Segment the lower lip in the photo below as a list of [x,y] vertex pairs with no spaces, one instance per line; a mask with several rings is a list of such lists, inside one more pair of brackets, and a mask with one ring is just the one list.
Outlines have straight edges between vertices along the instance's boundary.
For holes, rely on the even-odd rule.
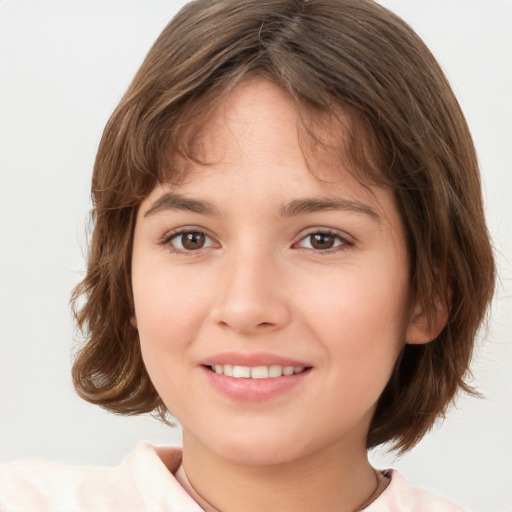
[[229,398],[234,400],[243,401],[260,401],[267,400],[283,393],[299,385],[311,372],[310,368],[297,374],[272,378],[261,379],[241,378],[236,378],[216,373],[205,367],[201,367],[208,381],[213,388]]

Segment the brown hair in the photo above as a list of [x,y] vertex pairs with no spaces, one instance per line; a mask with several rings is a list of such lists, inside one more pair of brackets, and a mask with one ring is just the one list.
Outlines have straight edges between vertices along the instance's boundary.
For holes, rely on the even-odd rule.
[[174,178],[173,156],[193,157],[193,144],[199,132],[191,127],[202,124],[221,97],[242,80],[255,75],[268,78],[288,92],[303,117],[306,129],[313,134],[314,121],[326,116],[334,121],[337,104],[350,114],[351,137],[343,153],[350,158],[357,179],[391,188],[396,196],[407,232],[413,291],[432,321],[436,315],[436,301],[443,300],[450,308],[449,321],[437,339],[425,345],[406,345],[380,398],[366,441],[369,448],[391,440],[402,452],[415,445],[446,410],[459,390],[474,392],[466,382],[475,338],[494,290],[494,262],[484,217],[477,159],[467,124],[453,93],[437,62],[413,30],[397,16],[370,0],[197,0],[186,5],[160,34],[107,125],[98,150],[93,179],[93,229],[86,277],[74,290],[73,301],[77,322],[86,339],[76,354],[73,370],[74,385],[81,397],[117,413],[136,414],[154,411],[164,419],[167,412],[143,365],[136,329],[129,324],[133,306],[130,271],[133,232],[137,207],[157,183]]

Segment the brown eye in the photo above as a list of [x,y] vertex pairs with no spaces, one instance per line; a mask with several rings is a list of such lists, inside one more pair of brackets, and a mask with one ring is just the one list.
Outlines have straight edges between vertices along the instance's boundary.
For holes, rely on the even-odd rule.
[[322,233],[317,233],[309,236],[310,238],[310,242],[312,247],[317,250],[330,249],[334,246],[336,239],[333,235]]
[[311,233],[303,238],[298,244],[299,247],[321,252],[326,251],[340,249],[353,244],[340,234],[336,233],[318,231],[318,232]]
[[204,245],[205,241],[205,237],[204,233],[196,232],[186,233],[181,235],[181,242],[183,246],[187,250],[194,250],[201,249]]
[[209,246],[213,245],[212,239],[200,231],[183,231],[178,233],[177,233],[170,238],[167,243],[178,252],[189,252],[198,251]]

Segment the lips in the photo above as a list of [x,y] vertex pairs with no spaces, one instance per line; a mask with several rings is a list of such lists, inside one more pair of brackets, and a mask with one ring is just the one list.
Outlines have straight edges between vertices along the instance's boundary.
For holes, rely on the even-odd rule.
[[262,401],[284,393],[297,386],[311,373],[312,365],[306,363],[273,354],[254,354],[229,352],[213,356],[203,361],[201,365],[207,381],[214,390],[231,399],[239,401]]

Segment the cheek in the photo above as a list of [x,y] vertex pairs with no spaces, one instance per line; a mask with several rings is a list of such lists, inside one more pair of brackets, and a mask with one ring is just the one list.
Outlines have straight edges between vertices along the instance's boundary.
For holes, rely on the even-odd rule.
[[144,343],[148,342],[156,343],[160,340],[169,342],[177,337],[184,338],[177,333],[186,335],[191,329],[198,328],[198,318],[204,309],[205,297],[205,287],[201,285],[206,276],[194,275],[187,271],[187,266],[171,265],[164,250],[147,249],[143,244],[135,244],[132,265],[132,283],[134,298],[136,318],[141,339]]
[[[199,329],[204,318],[205,300],[200,291],[190,290],[190,283],[186,284],[170,280],[158,279],[153,282],[146,280],[138,287],[134,282],[135,308],[139,334],[143,351],[160,351],[171,354],[179,351],[191,341]],[[187,290],[186,294],[180,290]]]
[[190,365],[185,364],[190,353],[187,349],[192,343],[204,320],[205,302],[205,291],[185,277],[183,272],[171,272],[169,268],[165,268],[165,262],[151,261],[135,254],[132,270],[132,283],[134,296],[136,320],[144,363],[152,381],[165,403],[169,403],[169,397],[184,392],[178,388],[186,381],[183,377]]
[[183,409],[186,405],[182,398],[190,396],[187,387],[191,365],[187,364],[188,348],[195,335],[197,324],[193,321],[195,317],[194,310],[195,304],[179,298],[163,289],[162,293],[140,294],[140,306],[137,313],[139,336],[143,361],[150,378],[156,390],[171,413],[177,418],[181,418]]
[[363,388],[375,382],[377,388],[387,382],[405,340],[406,318],[408,295],[404,269],[400,269],[395,259],[386,265],[370,265],[363,270],[352,269],[346,272],[332,273],[327,292],[321,293],[317,287],[307,287],[315,291],[307,296],[303,305],[303,316],[308,319],[309,326],[316,331],[316,336],[324,345],[326,355],[334,365],[342,366],[347,381],[353,382]]
[[322,318],[324,328],[329,331],[336,330],[347,340],[351,339],[355,342],[376,340],[392,333],[396,335],[404,330],[407,301],[407,291],[401,273],[389,272],[380,272],[375,271],[360,270],[352,270],[345,272],[332,273],[325,287],[318,286],[318,280],[305,285],[311,292],[305,295],[305,311],[311,311],[310,318]]

